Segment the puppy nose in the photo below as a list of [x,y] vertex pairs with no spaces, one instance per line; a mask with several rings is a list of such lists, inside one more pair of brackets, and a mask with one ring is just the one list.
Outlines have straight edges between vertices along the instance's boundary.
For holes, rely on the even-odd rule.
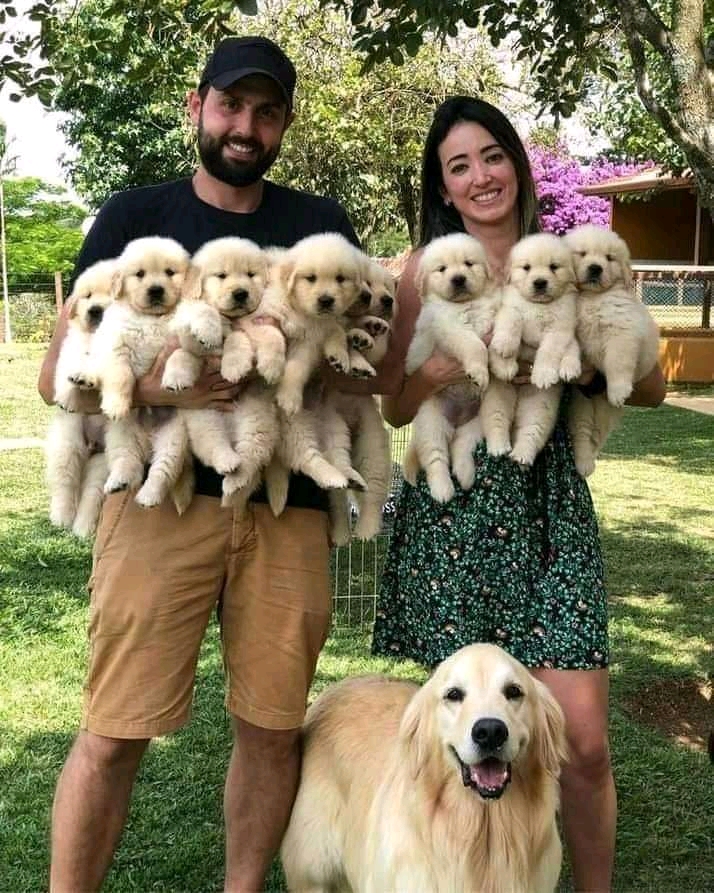
[[150,286],[147,291],[147,294],[152,304],[160,304],[163,299],[165,290],[163,286],[154,284]]
[[245,304],[248,298],[248,291],[245,289],[237,289],[233,291],[232,296],[235,305],[240,306]]
[[384,310],[387,311],[392,310],[394,302],[393,298],[389,297],[384,297],[381,299],[381,303]]
[[371,292],[365,289],[362,289],[359,294],[358,301],[362,304],[366,306],[370,304],[372,297]]
[[96,305],[92,305],[88,310],[88,316],[92,322],[100,322],[103,316],[103,312],[104,308],[100,306]]
[[466,277],[461,274],[453,276],[451,280],[452,284],[455,288],[459,288],[463,287],[466,281]]
[[533,285],[534,289],[538,292],[543,292],[547,290],[548,280],[543,278],[538,278],[533,281]]
[[472,728],[471,735],[473,742],[485,751],[494,751],[500,748],[504,744],[508,737],[508,729],[506,725],[502,720],[493,718],[485,718],[477,721]]
[[335,303],[335,299],[331,296],[326,294],[322,294],[318,299],[318,305],[321,310],[328,310],[332,309]]
[[599,278],[603,271],[603,267],[599,264],[589,264],[587,270],[588,278],[595,279]]

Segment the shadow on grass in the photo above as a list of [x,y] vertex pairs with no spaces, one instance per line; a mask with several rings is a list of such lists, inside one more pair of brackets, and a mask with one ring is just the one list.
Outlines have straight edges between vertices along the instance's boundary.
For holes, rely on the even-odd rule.
[[628,407],[621,426],[611,434],[603,451],[603,458],[615,458],[621,461],[636,461],[645,459],[654,466],[663,465],[691,474],[712,472],[712,446],[714,442],[714,416],[664,405],[654,412],[646,408]]
[[6,514],[0,528],[0,565],[0,598],[5,598],[7,603],[0,605],[0,634],[5,639],[22,636],[30,632],[47,634],[63,626],[67,612],[86,605],[88,596],[86,587],[91,565],[91,548],[89,544],[51,526],[42,513],[24,513],[16,515]]

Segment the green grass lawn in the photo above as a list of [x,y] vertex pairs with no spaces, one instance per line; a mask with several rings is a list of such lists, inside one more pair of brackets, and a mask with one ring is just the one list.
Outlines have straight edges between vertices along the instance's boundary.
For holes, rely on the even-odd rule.
[[[629,409],[592,478],[592,489],[601,524],[612,609],[612,746],[620,803],[616,887],[622,893],[702,893],[710,889],[714,870],[712,820],[714,770],[705,755],[631,719],[624,705],[645,687],[688,679],[704,681],[712,671],[714,552],[714,417],[665,406],[656,411]],[[47,886],[49,817],[54,785],[77,726],[86,653],[88,546],[51,527],[46,519],[42,453],[37,449],[0,453],[0,734],[0,892],[39,893]],[[216,632],[212,629],[201,652],[193,720],[186,729],[153,744],[140,770],[128,826],[105,889],[112,892],[206,893],[221,889],[223,853],[221,805],[223,779],[230,748],[229,720],[224,710],[222,672]],[[1,436],[41,436],[48,415],[34,388],[41,349],[0,349],[3,382],[0,402]],[[320,658],[314,690],[352,673],[383,671],[422,681],[424,674],[416,665],[371,658],[367,630],[335,631]],[[271,877],[270,890],[283,889],[277,866]]]

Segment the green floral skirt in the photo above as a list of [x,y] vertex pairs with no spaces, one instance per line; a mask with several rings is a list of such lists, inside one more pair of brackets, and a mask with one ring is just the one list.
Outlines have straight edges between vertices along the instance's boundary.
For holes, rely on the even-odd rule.
[[459,490],[447,505],[432,500],[422,472],[416,487],[402,484],[378,599],[372,647],[374,654],[409,657],[431,668],[467,643],[490,642],[500,645],[529,667],[588,669],[608,666],[607,607],[598,527],[588,486],[575,469],[567,428],[562,415],[553,435],[531,468],[522,468],[505,457],[489,457],[482,442],[475,453],[477,472],[472,490]]

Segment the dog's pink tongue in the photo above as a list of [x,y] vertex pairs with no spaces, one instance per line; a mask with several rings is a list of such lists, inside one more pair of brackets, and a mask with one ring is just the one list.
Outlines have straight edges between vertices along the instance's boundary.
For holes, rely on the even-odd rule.
[[507,764],[495,759],[487,759],[481,763],[470,767],[471,778],[473,782],[484,788],[500,788],[506,783],[508,776],[508,768]]

